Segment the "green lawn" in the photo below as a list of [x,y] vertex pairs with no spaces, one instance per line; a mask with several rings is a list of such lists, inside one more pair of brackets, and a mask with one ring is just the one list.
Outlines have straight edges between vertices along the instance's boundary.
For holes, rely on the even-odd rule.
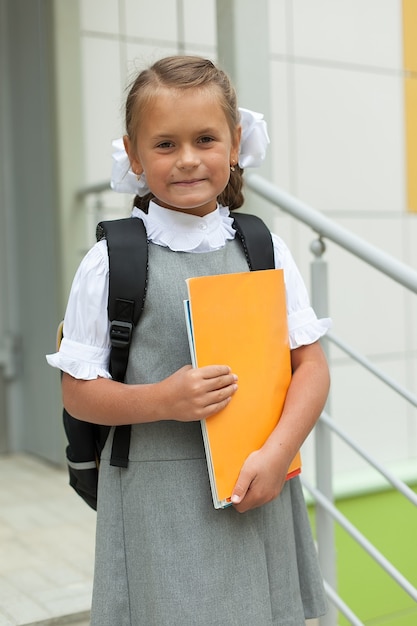
[[[337,557],[338,593],[364,624],[372,626],[417,626],[417,605],[409,595],[402,590],[380,566],[360,548],[337,523],[335,527]],[[388,491],[339,501],[336,506],[360,531],[413,585],[417,588],[417,509],[407,500],[396,492]],[[346,626],[350,623],[339,614],[339,626]],[[312,524],[314,529],[314,512],[310,511]]]

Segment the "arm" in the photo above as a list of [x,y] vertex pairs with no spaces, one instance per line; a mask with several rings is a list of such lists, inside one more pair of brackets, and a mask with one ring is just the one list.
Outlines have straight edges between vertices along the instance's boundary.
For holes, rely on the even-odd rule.
[[328,367],[325,356],[319,342],[293,349],[291,355],[293,374],[280,421],[262,448],[252,453],[244,463],[232,495],[232,501],[238,511],[243,512],[269,502],[278,496],[284,486],[289,465],[319,417],[326,401],[330,383]]
[[164,420],[197,421],[218,412],[226,406],[237,388],[236,377],[227,366],[217,365],[194,369],[188,364],[167,378],[158,383],[129,385],[104,378],[97,378],[93,380],[79,380],[67,374],[63,375],[62,384],[63,402],[66,409],[71,415],[81,420],[99,424],[112,425],[131,424]]

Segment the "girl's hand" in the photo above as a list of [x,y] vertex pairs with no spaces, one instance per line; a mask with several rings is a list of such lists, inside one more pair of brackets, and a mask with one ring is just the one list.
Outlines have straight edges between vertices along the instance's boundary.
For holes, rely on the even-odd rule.
[[237,388],[237,376],[233,374],[228,366],[217,365],[207,366],[200,368],[192,368],[191,365],[186,365],[167,378],[157,384],[160,401],[161,414],[160,419],[168,419],[182,421],[196,421],[207,418],[225,408],[230,401]]
[[216,365],[194,369],[188,364],[167,378],[157,383],[129,385],[108,379],[78,380],[67,374],[63,375],[62,385],[64,405],[68,412],[78,419],[98,424],[113,425],[144,423],[164,420],[197,421],[218,412],[227,405],[237,388],[237,376],[233,374],[228,366]]
[[271,455],[271,450],[266,450],[263,448],[251,453],[244,463],[233,491],[232,498],[232,503],[237,511],[241,513],[260,506],[269,502],[276,498],[280,493],[285,483],[288,469],[288,465],[284,457],[287,455],[281,455],[277,454]]

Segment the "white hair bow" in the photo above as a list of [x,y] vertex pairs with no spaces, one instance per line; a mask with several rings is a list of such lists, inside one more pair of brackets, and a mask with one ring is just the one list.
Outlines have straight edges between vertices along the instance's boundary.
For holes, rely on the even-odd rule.
[[239,166],[243,169],[247,167],[259,167],[265,158],[267,146],[270,142],[267,130],[267,126],[263,114],[259,113],[243,108],[239,108],[241,119],[242,132],[240,146],[238,162]]
[[[242,130],[238,162],[239,166],[243,169],[247,167],[259,167],[265,158],[267,146],[270,142],[267,130],[267,126],[263,114],[259,113],[243,108],[239,108]],[[111,179],[111,188],[115,191],[121,193],[126,193],[143,196],[150,192],[146,180],[145,173],[138,177],[132,172],[127,154],[124,147],[122,138],[112,141],[112,157],[113,161]]]

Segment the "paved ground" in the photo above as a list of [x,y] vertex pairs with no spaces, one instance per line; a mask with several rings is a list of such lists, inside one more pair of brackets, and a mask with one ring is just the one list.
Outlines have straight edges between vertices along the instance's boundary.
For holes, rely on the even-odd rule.
[[95,514],[75,493],[68,485],[66,470],[56,468],[32,457],[23,455],[4,456],[0,455],[0,626],[54,626],[58,624],[72,624],[76,626],[88,626],[88,618],[91,596],[94,548]]

